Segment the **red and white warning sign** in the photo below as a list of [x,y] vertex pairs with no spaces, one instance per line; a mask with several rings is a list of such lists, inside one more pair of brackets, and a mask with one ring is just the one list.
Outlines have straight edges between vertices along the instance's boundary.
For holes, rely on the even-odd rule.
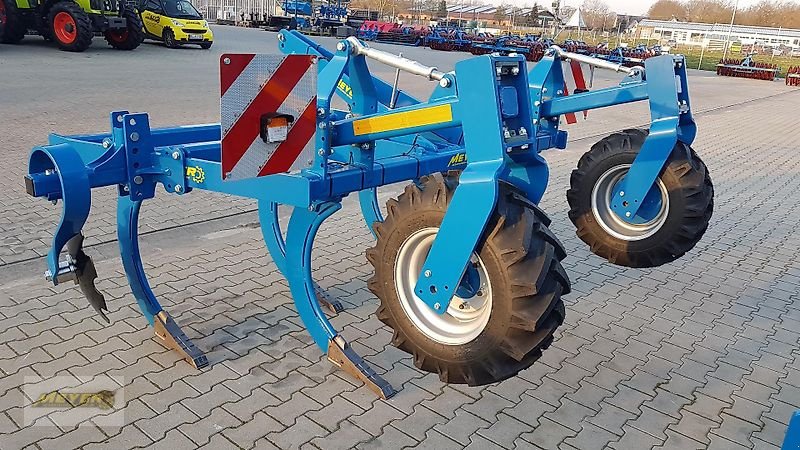
[[[562,68],[564,76],[565,85],[564,90],[565,95],[589,91],[588,90],[589,86],[587,85],[584,73],[584,65],[575,60],[571,60],[567,61],[562,61]],[[576,113],[568,113],[564,115],[567,124],[573,124],[577,123]],[[582,111],[585,120],[588,116],[588,111]]]
[[312,56],[302,55],[223,54],[220,60],[222,149],[221,163],[223,179],[238,180],[298,170],[309,167],[313,163],[316,122],[316,87],[317,69]]

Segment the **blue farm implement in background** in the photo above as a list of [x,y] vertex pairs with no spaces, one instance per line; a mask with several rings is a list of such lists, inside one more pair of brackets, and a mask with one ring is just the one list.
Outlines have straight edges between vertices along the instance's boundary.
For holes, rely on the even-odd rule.
[[[97,275],[92,259],[84,252],[82,229],[90,212],[92,188],[118,187],[118,236],[123,267],[144,318],[155,328],[156,339],[177,351],[198,368],[208,361],[160,305],[147,282],[138,245],[138,215],[143,202],[154,197],[158,186],[179,197],[201,189],[257,199],[263,236],[274,262],[287,279],[296,308],[311,337],[333,363],[359,379],[385,399],[396,392],[360,358],[331,324],[321,306],[331,302],[312,279],[312,246],[321,223],[341,208],[342,198],[357,193],[365,221],[377,239],[366,254],[375,271],[367,285],[380,301],[376,316],[393,330],[392,344],[411,354],[418,369],[438,374],[444,382],[482,385],[507,379],[534,363],[549,346],[566,313],[561,297],[571,291],[568,277],[561,264],[566,250],[548,228],[550,221],[538,205],[548,184],[549,171],[541,151],[567,147],[567,133],[559,129],[560,115],[638,101],[650,104],[651,129],[615,132],[592,147],[572,173],[567,199],[578,234],[595,253],[617,264],[647,268],[671,262],[691,249],[704,233],[712,212],[713,190],[706,167],[690,147],[695,135],[683,57],[668,55],[648,59],[642,68],[632,69],[554,47],[529,72],[522,55],[483,55],[459,61],[450,73],[368,47],[354,37],[339,42],[333,54],[294,30],[279,33],[281,55],[222,55],[220,63],[222,90],[221,124],[153,129],[146,113],[112,112],[110,132],[75,136],[51,135],[49,144],[32,149],[25,183],[28,194],[61,203],[63,210],[47,259],[47,278],[56,284],[74,281],[103,318],[107,303],[93,283]],[[562,59],[625,73],[619,85],[565,97]],[[433,94],[425,103],[370,75],[367,58],[437,83]],[[385,216],[377,202],[376,187],[405,181],[405,191],[387,203]],[[279,204],[294,207],[284,234],[277,213]],[[331,107],[336,94],[349,106],[344,112]]]

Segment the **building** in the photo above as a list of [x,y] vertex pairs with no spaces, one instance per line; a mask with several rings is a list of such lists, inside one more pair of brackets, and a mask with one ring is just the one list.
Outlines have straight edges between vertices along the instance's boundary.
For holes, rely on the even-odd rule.
[[779,47],[796,49],[800,48],[800,30],[794,29],[747,26],[714,23],[716,24],[657,20],[642,19],[637,25],[634,31],[638,39],[662,41],[666,42],[673,41],[679,45],[688,45],[707,46],[727,42],[738,42],[746,46],[766,46],[775,48]]
[[492,28],[521,27],[523,26],[541,28],[545,28],[549,27],[554,19],[554,14],[543,7],[538,7],[538,14],[536,19],[533,24],[530,17],[534,9],[529,7],[517,8],[516,7],[512,10],[498,11],[498,7],[491,5],[468,5],[460,4],[447,7],[447,19],[448,23],[458,24],[463,27],[467,26],[472,22],[476,23],[478,27],[485,28]]

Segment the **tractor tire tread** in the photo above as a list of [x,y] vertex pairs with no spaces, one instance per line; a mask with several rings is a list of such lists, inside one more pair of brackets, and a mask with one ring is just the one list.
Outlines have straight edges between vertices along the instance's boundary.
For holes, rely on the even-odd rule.
[[[376,269],[367,286],[380,300],[376,317],[393,330],[392,344],[413,356],[414,365],[424,371],[437,373],[443,382],[476,386],[498,382],[513,376],[535,362],[552,341],[554,331],[564,322],[565,310],[561,295],[570,291],[569,280],[560,262],[565,254],[563,246],[548,230],[542,217],[544,213],[535,205],[513,199],[518,191],[509,184],[501,183],[496,209],[486,226],[476,251],[487,264],[488,275],[492,281],[493,302],[490,322],[478,337],[463,345],[445,345],[431,340],[415,327],[402,310],[395,286],[394,267],[397,252],[407,236],[422,227],[439,226],[455,191],[454,176],[433,175],[420,178],[417,184],[410,183],[396,199],[388,200],[386,219],[373,225],[377,238],[377,245],[367,250],[367,259]],[[532,278],[532,273],[541,275]]]
[[640,241],[628,242],[615,238],[602,229],[592,215],[590,197],[598,171],[597,167],[609,158],[623,155],[632,163],[648,134],[646,130],[630,129],[612,134],[593,145],[590,150],[580,158],[577,168],[572,171],[567,198],[570,208],[568,215],[575,226],[578,237],[590,246],[591,251],[615,264],[630,267],[656,267],[676,260],[694,247],[706,231],[713,212],[714,189],[707,167],[689,145],[679,141],[672,151],[660,176],[664,182],[667,171],[671,185],[666,186],[671,199],[676,198],[680,204],[680,211],[672,212],[674,201],[670,205],[668,222],[652,236]]
[[77,4],[70,1],[63,1],[54,4],[48,13],[47,20],[48,26],[52,29],[54,18],[59,12],[66,12],[74,19],[77,30],[77,34],[74,42],[67,44],[60,42],[57,36],[53,33],[54,39],[60,50],[72,52],[83,52],[91,46],[94,35],[92,23],[87,13]]

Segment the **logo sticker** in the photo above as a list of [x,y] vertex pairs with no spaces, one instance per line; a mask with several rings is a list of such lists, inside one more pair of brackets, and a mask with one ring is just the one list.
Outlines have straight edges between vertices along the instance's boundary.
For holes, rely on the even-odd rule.
[[186,174],[187,178],[196,183],[203,183],[205,179],[205,175],[203,170],[199,165],[194,167],[186,167]]
[[339,80],[337,87],[343,94],[352,99],[352,88],[346,83],[342,80]]
[[467,162],[466,153],[458,153],[454,155],[453,155],[450,160],[448,164],[448,167],[452,166],[457,165],[463,164]]

